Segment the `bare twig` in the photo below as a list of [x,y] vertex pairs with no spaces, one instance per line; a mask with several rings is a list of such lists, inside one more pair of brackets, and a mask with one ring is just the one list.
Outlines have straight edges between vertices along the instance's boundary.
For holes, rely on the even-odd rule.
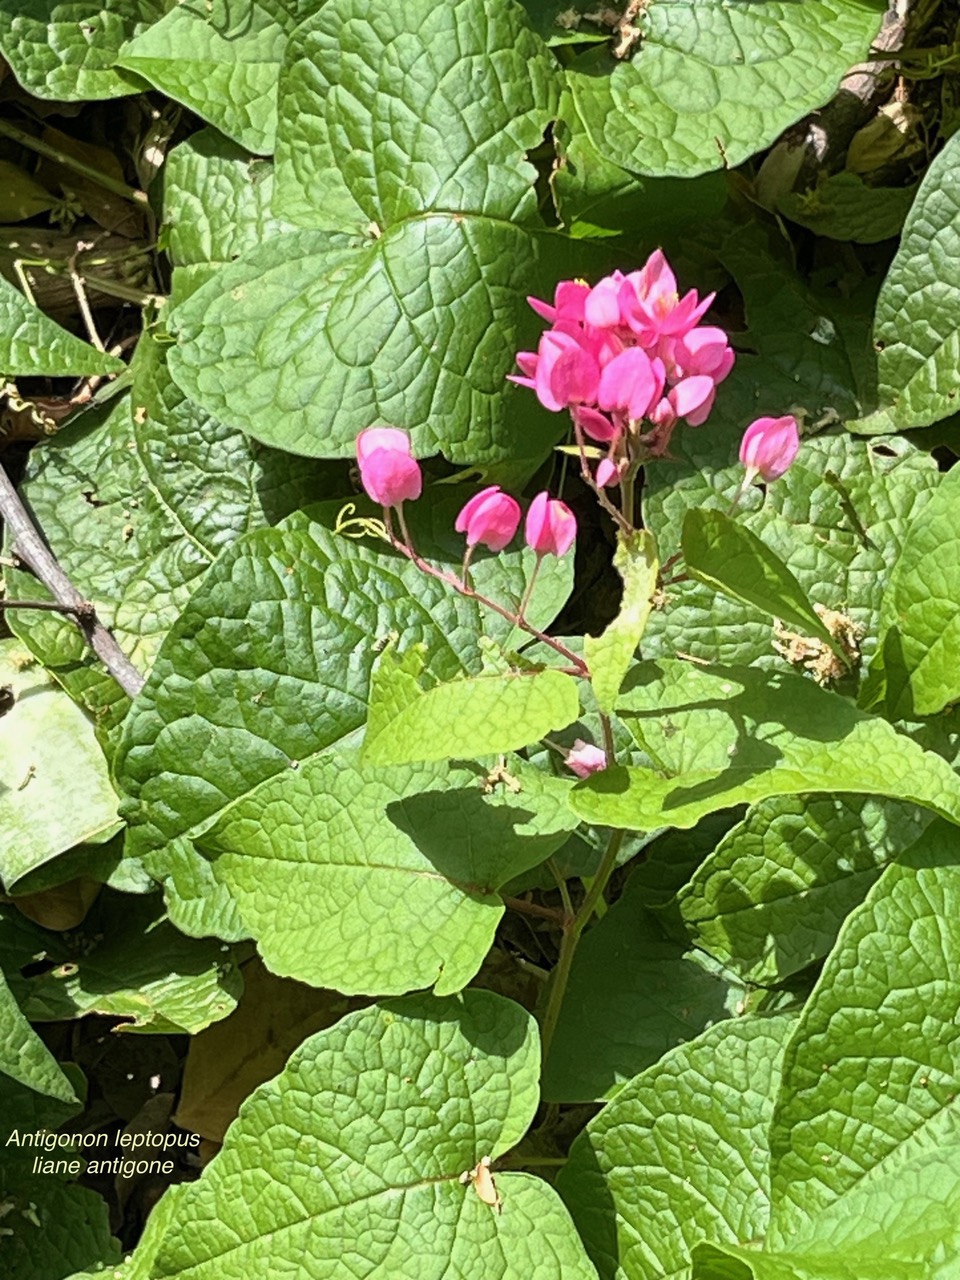
[[88,643],[126,694],[135,697],[144,684],[144,678],[122,651],[113,636],[97,618],[95,607],[79,593],[45,543],[30,518],[4,468],[0,464],[0,516],[11,534],[11,547],[15,556],[26,565],[50,591],[63,612],[72,615]]

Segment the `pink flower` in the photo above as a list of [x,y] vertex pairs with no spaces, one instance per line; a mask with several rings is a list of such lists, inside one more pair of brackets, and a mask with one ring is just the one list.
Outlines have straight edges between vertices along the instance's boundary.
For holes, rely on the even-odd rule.
[[588,403],[596,400],[596,390],[601,370],[595,358],[572,334],[552,328],[541,337],[534,380],[538,398],[547,409],[556,411],[576,403]]
[[600,443],[609,443],[617,438],[622,429],[607,416],[594,409],[584,406],[576,406],[571,409],[571,414],[574,420],[588,437]]
[[644,417],[652,404],[659,400],[664,387],[665,375],[663,363],[658,359],[651,360],[647,353],[634,346],[615,356],[606,366],[600,376],[597,400],[600,408],[606,410],[617,410],[625,413],[634,421]]
[[602,459],[598,464],[595,476],[596,482],[599,487],[608,487],[619,482],[621,475],[621,466],[608,457]]
[[502,492],[498,486],[491,486],[481,491],[468,501],[461,510],[455,522],[456,532],[465,533],[468,548],[480,544],[495,552],[502,550],[515,536],[521,517],[521,510],[516,500]]
[[548,554],[563,556],[573,544],[577,530],[576,518],[567,505],[558,499],[552,499],[545,490],[535,497],[528,510],[525,525],[525,538],[528,546],[540,556]]
[[552,324],[558,319],[580,321],[584,319],[584,303],[590,291],[588,286],[583,281],[563,281],[556,286],[553,306],[533,297],[528,297],[527,302],[535,312]]
[[780,418],[761,417],[748,426],[742,439],[739,456],[741,463],[747,468],[747,482],[759,474],[766,483],[775,480],[786,472],[796,457],[800,443],[798,426],[795,417],[788,415]]
[[607,767],[606,753],[600,748],[581,739],[576,739],[572,748],[566,754],[564,758],[564,764],[580,778],[587,778],[592,774]]
[[372,427],[360,432],[355,443],[361,481],[366,492],[373,501],[385,507],[399,506],[402,502],[419,498],[422,490],[422,478],[419,465],[411,454],[411,442],[406,433],[398,429],[389,427]]

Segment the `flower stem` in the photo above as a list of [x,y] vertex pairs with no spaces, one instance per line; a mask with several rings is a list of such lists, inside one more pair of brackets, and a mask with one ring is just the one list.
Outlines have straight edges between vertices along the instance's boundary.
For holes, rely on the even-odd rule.
[[530,602],[543,559],[542,555],[537,555],[534,566],[519,607],[517,616],[519,624],[523,625],[527,608]]
[[576,950],[582,933],[604,892],[615,867],[625,833],[622,829],[611,830],[607,846],[601,864],[579,909],[564,930],[558,961],[553,972],[551,985],[541,1027],[542,1057],[546,1061],[556,1029]]
[[44,157],[62,165],[95,182],[102,188],[141,207],[148,206],[148,197],[144,191],[135,189],[75,157],[19,128],[11,122],[0,120],[0,135],[8,138]]

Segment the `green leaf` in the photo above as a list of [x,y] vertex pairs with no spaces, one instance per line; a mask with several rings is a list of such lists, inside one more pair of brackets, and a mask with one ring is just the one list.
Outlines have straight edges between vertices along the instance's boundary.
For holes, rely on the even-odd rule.
[[169,320],[178,342],[169,357],[172,374],[187,395],[209,412],[268,444],[310,456],[351,457],[359,431],[379,420],[410,430],[418,455],[442,450],[451,460],[481,466],[507,457],[543,457],[565,426],[537,406],[529,390],[504,386],[518,349],[535,344],[539,326],[525,300],[531,290],[547,294],[562,271],[558,257],[561,239],[491,218],[442,212],[404,221],[374,240],[312,230],[273,237],[228,266],[176,307]]
[[918,518],[911,523],[883,599],[878,653],[861,700],[871,707],[883,702],[890,719],[908,719],[937,713],[960,698],[960,680],[955,659],[957,642],[960,638],[960,567],[957,562],[960,504],[960,473],[950,470]]
[[821,169],[816,185],[807,191],[786,194],[777,201],[777,210],[791,220],[819,235],[842,241],[852,241],[866,244],[879,242],[899,235],[917,192],[917,185],[894,188],[867,186],[859,175],[846,171],[828,175]]
[[0,970],[0,1072],[6,1078],[11,1078],[37,1092],[67,1103],[75,1101],[74,1089],[50,1051],[29,1024],[7,982]]
[[903,1267],[889,1257],[866,1258],[861,1247],[847,1260],[832,1251],[810,1255],[758,1253],[755,1249],[703,1244],[693,1251],[693,1280],[925,1280],[929,1273],[917,1271],[913,1266]]
[[33,951],[23,953],[23,965],[42,955],[51,967],[31,977],[10,979],[27,1017],[35,1022],[62,1021],[94,1013],[122,1020],[117,1031],[192,1035],[232,1012],[243,986],[236,965],[217,940],[200,941],[184,937],[166,920],[156,895],[135,897],[103,891],[81,927],[63,935],[36,927],[29,936]]
[[642,177],[613,163],[595,148],[584,131],[572,132],[562,120],[554,126],[558,161],[550,180],[561,223],[574,238],[627,233],[633,241],[640,232],[643,244],[651,249],[674,241],[696,227],[718,219],[729,195],[724,175],[710,172],[695,179]]
[[726,835],[677,895],[675,905],[694,945],[702,948],[745,980],[754,983],[777,983],[823,958],[831,948],[844,918],[859,904],[886,864],[916,840],[930,820],[929,814],[897,802],[857,796],[785,797],[763,801]]
[[225,0],[213,0],[207,5],[181,4],[170,9],[166,15],[122,46],[117,65],[133,72],[216,127],[251,152],[266,154],[273,150],[277,124],[277,88],[286,40],[297,25],[323,0],[249,0],[239,9]]
[[[368,546],[297,517],[288,529],[254,531],[225,549],[170,631],[145,687],[131,709],[114,766],[119,785],[128,794],[131,850],[138,855],[185,835],[190,839],[206,829],[226,806],[272,776],[356,735],[366,720],[369,678],[379,653],[395,634],[409,644],[426,643],[430,656],[428,671],[439,681],[482,670],[481,634],[502,643],[511,628],[496,616],[485,618],[478,605],[418,571],[407,559],[377,543]],[[478,590],[485,590],[487,560],[479,560],[473,576]]]
[[643,35],[629,61],[616,62],[606,51],[590,51],[567,68],[568,89],[563,95],[559,116],[574,134],[583,130],[593,147],[612,162],[640,174],[688,177],[710,170],[735,166],[770,144],[788,126],[830,99],[850,66],[864,58],[877,31],[882,11],[878,4],[843,0],[813,0],[800,6],[772,0],[732,6],[718,0],[653,5],[640,11],[635,23]]
[[[908,532],[941,480],[935,460],[900,438],[868,443],[845,434],[804,439],[799,456],[787,473],[763,492],[755,488],[745,495],[738,520],[786,562],[809,600],[846,614],[861,632],[860,646],[865,660],[874,654],[885,585]],[[746,664],[763,663],[767,668],[784,670],[782,660],[773,655],[771,623],[757,608],[719,597],[700,582],[669,583],[667,607],[652,614],[645,637],[645,655],[669,658],[679,649],[701,659]],[[643,515],[662,548],[677,545],[687,510],[729,505],[743,478],[743,468],[733,462],[748,408],[740,421],[718,420],[717,431],[729,430],[727,450],[701,433],[689,432],[670,446],[686,460],[668,471],[652,470]],[[723,384],[716,412],[721,412]]]
[[0,276],[0,369],[6,377],[29,376],[61,377],[75,375],[102,375],[122,372],[125,365],[115,357],[102,352],[63,329],[27,300],[16,287]]
[[185,279],[202,282],[222,266],[271,237],[293,229],[292,225],[275,216],[271,210],[274,188],[274,167],[268,159],[253,157],[213,129],[205,129],[193,134],[170,152],[163,169],[163,235],[175,268],[172,292],[176,300],[192,290],[182,287]]
[[898,251],[879,294],[874,327],[874,340],[879,352],[880,399],[894,427],[902,429],[928,425],[958,410],[955,370],[960,359],[960,275],[956,266],[959,244],[957,226],[960,192],[957,158],[960,153],[960,135],[954,135],[929,167],[908,215]]
[[586,821],[637,830],[653,830],[663,825],[691,826],[705,814],[740,803],[754,803],[768,797],[821,791],[833,794],[846,792],[892,796],[915,803],[960,824],[960,778],[941,757],[923,750],[884,721],[859,711],[850,701],[826,691],[803,677],[771,675],[749,668],[698,668],[678,660],[638,665],[617,709],[644,749],[657,762],[658,770],[614,768],[601,771],[574,789],[572,807]]
[[784,1061],[784,1084],[771,1131],[774,1195],[773,1244],[785,1244],[795,1231],[811,1236],[822,1209],[858,1190],[866,1199],[876,1184],[879,1196],[899,1195],[898,1167],[911,1168],[957,1141],[952,1107],[960,1063],[955,993],[960,977],[960,870],[956,864],[960,840],[953,826],[940,822],[932,824],[911,850],[886,870],[862,906],[849,918],[807,1004]]
[[472,758],[515,750],[571,724],[579,716],[579,698],[575,679],[556,670],[518,671],[508,674],[484,674],[426,686],[420,681],[426,659],[422,651],[412,650],[399,657],[386,649],[373,675],[362,759],[371,765],[392,765],[463,757]]
[[23,878],[80,843],[103,843],[119,830],[118,800],[90,721],[15,638],[0,641],[0,686],[5,694],[4,713],[0,719],[0,828],[5,833],[0,858],[0,879],[9,893]]
[[836,652],[842,651],[813,608],[799,583],[789,568],[779,556],[745,526],[722,512],[712,509],[694,508],[688,510],[684,519],[681,544],[686,571],[706,585],[819,638]]
[[[595,1274],[553,1189],[531,1175],[507,1172],[494,1175],[503,1206],[500,1214],[459,1177],[488,1155],[495,1160],[521,1139],[537,1107],[538,1039],[532,1019],[518,1006],[486,991],[469,991],[446,1002],[420,996],[374,1006],[345,1017],[335,1027],[311,1037],[295,1052],[281,1075],[250,1096],[227,1135],[222,1152],[182,1196],[175,1221],[164,1236],[152,1275],[158,1279],[241,1280],[253,1272],[273,1275],[308,1267],[313,1277],[341,1274],[347,1257],[371,1280],[424,1280],[425,1276],[476,1274],[498,1280],[592,1280]],[[240,1185],[255,1188],[258,1210],[252,1216],[235,1190]]]
[[[163,15],[164,0],[0,0],[0,49],[19,82],[29,92],[40,98],[71,102],[113,98],[137,92],[142,86],[138,77],[124,74],[115,64],[120,45]],[[91,369],[74,372],[96,372]]]
[[783,1015],[771,1018],[753,1017],[716,1026],[691,1043],[671,1050],[654,1066],[625,1085],[576,1139],[557,1183],[602,1280],[673,1280],[689,1276],[689,1251],[705,1238],[730,1243],[761,1237],[769,1214],[769,1157],[766,1134],[773,1108],[782,1051],[793,1020]]
[[[187,1190],[187,1183],[177,1183],[167,1187],[160,1199],[150,1211],[143,1232],[132,1254],[127,1254],[120,1263],[110,1268],[109,1275],[110,1280],[151,1280],[155,1259],[163,1238],[176,1219],[180,1202]],[[74,1273],[68,1280],[105,1280],[105,1274],[101,1269]]]
[[[0,1177],[0,1201],[5,1207],[4,1265],[11,1280],[60,1280],[75,1273],[78,1268],[97,1267],[100,1277],[111,1276],[120,1256],[117,1242],[110,1233],[107,1202],[98,1192],[76,1184],[62,1181],[48,1174],[31,1177],[27,1175],[12,1179]],[[24,1169],[29,1170],[37,1153],[32,1150],[18,1153]],[[64,1159],[63,1150],[57,1149],[56,1158]],[[42,1153],[42,1158],[55,1158]]]
[[400,6],[378,0],[330,0],[300,26],[288,47],[282,81],[277,160],[276,212],[307,228],[362,231],[372,221],[381,231],[403,219],[439,210],[459,210],[517,222],[538,221],[534,168],[525,156],[540,143],[549,121],[555,116],[559,79],[555,60],[526,24],[521,7],[512,0],[467,0],[439,5],[430,0],[408,0]]
[[[148,331],[140,337],[133,365],[133,394],[85,416],[32,453],[22,491],[64,568],[80,591],[96,603],[99,614],[138,669],[148,671],[162,640],[200,578],[220,550],[248,530],[277,522],[295,507],[336,488],[335,479],[318,466],[252,445],[241,433],[221,425],[186,400],[167,372],[164,349]],[[128,703],[111,676],[97,663],[74,625],[59,618],[22,612],[12,621],[18,635],[95,718],[102,743],[111,746]],[[31,597],[47,595],[26,572],[7,572],[9,591]]]
[[668,1051],[698,1035],[707,1027],[742,1010],[745,989],[696,952],[664,937],[656,917],[645,909],[646,885],[634,873],[622,897],[585,936],[576,954],[559,1020],[544,1071],[543,1096],[550,1102],[585,1102],[613,1096],[626,1081],[657,1062]]
[[457,992],[475,975],[490,947],[504,909],[496,890],[512,877],[546,859],[577,824],[567,805],[569,785],[520,762],[508,761],[505,779],[470,765],[372,769],[361,765],[354,754],[336,751],[271,779],[229,808],[200,842],[219,881],[226,884],[271,971],[346,993],[396,994],[433,984],[438,994]]
[[613,562],[623,582],[623,594],[619,613],[599,637],[586,636],[584,640],[584,656],[590,669],[594,694],[601,711],[608,714],[613,711],[624,678],[643,635],[653,607],[653,596],[658,582],[659,566],[655,540],[646,530],[619,536]]

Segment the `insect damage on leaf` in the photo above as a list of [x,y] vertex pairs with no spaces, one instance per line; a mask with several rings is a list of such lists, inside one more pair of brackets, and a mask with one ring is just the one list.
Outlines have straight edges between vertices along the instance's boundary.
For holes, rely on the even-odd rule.
[[483,1156],[473,1169],[465,1171],[460,1175],[459,1181],[463,1184],[472,1183],[474,1190],[481,1201],[495,1210],[498,1214],[502,1212],[502,1201],[496,1186],[494,1177],[491,1171],[491,1156]]

